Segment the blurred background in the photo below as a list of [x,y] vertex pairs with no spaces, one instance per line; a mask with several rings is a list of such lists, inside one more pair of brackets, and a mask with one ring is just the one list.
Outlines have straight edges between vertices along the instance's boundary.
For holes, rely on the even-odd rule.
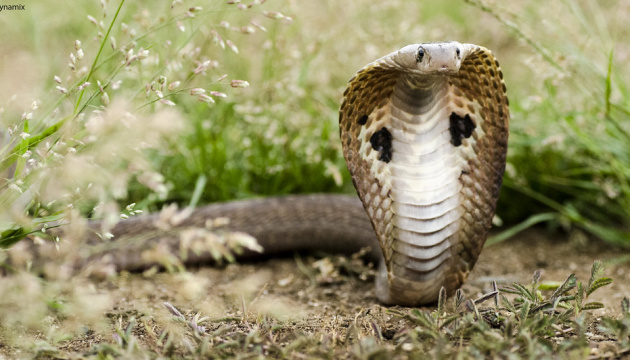
[[407,0],[289,1],[90,1],[68,4],[50,1],[29,2],[24,9],[0,11],[0,172],[0,244],[6,247],[50,221],[66,218],[97,217],[114,221],[145,211],[158,211],[165,203],[178,202],[181,206],[275,194],[326,192],[354,193],[338,139],[338,107],[348,79],[367,63],[411,43],[452,40],[482,45],[492,50],[502,65],[511,105],[511,128],[507,168],[495,224],[498,230],[491,242],[500,241],[529,226],[543,224],[578,240],[592,237],[626,247],[630,246],[630,101],[628,64],[630,60],[630,1],[526,1],[454,0],[438,2]]

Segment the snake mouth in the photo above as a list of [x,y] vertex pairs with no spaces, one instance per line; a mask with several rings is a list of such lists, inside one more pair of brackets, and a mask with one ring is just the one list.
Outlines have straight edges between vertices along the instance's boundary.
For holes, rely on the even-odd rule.
[[438,74],[443,75],[452,75],[457,73],[457,70],[447,65],[441,65],[437,70]]

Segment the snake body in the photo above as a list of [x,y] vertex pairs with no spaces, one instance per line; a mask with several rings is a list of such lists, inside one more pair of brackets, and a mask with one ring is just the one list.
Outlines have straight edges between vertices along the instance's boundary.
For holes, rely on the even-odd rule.
[[368,64],[349,81],[340,110],[340,132],[346,161],[359,196],[370,218],[380,244],[384,258],[376,282],[378,298],[384,303],[414,306],[436,301],[442,285],[450,293],[461,286],[474,265],[486,239],[493,218],[505,167],[509,116],[506,89],[498,62],[489,50],[475,45],[449,42],[410,45]]
[[[450,294],[462,284],[473,267],[486,239],[494,213],[504,170],[508,132],[508,103],[502,72],[491,51],[479,46],[449,42],[410,45],[368,64],[350,79],[340,110],[340,134],[345,158],[360,199],[341,195],[316,195],[248,200],[212,205],[197,209],[182,223],[180,227],[203,227],[207,219],[226,217],[230,219],[228,229],[245,232],[254,236],[267,254],[303,249],[314,249],[350,253],[370,245],[369,259],[380,263],[376,284],[376,295],[383,303],[413,306],[434,302],[442,285]],[[159,214],[121,221],[112,231],[117,241],[105,242],[95,237],[88,240],[90,251],[79,251],[82,266],[107,253],[108,262],[118,270],[141,270],[156,264],[156,260],[142,256],[147,248],[158,243],[166,245],[172,254],[182,253],[177,231],[169,232],[158,226]],[[180,258],[185,264],[194,264],[212,261],[213,257],[208,251],[199,251]],[[251,251],[246,251],[241,257],[256,255]]]
[[[120,222],[112,229],[113,241],[104,241],[95,235],[87,236],[88,246],[82,249],[77,267],[81,269],[106,257],[106,265],[113,265],[115,270],[139,271],[164,264],[150,257],[143,256],[146,251],[160,245],[168,247],[165,252],[176,256],[186,265],[208,264],[215,261],[215,256],[205,249],[198,251],[186,250],[182,256],[182,232],[188,229],[205,229],[208,219],[229,218],[228,223],[212,231],[245,233],[254,237],[263,249],[263,254],[246,248],[241,254],[237,254],[237,259],[247,259],[300,250],[318,250],[334,253],[352,254],[369,247],[366,260],[376,263],[381,262],[381,251],[365,211],[356,196],[325,194],[312,194],[241,200],[212,204],[197,208],[179,224],[168,230],[159,225],[163,221],[161,213],[133,218]],[[99,231],[100,223],[96,222],[88,225],[95,231]]]

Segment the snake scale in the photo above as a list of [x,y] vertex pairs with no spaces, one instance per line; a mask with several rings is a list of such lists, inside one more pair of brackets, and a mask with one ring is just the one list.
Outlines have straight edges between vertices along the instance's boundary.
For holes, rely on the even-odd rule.
[[[509,116],[506,89],[498,62],[488,49],[475,45],[445,42],[408,45],[365,66],[350,79],[340,109],[339,123],[344,155],[360,200],[345,195],[314,195],[248,200],[206,206],[195,210],[181,226],[203,227],[206,220],[219,217],[230,218],[229,229],[245,232],[254,236],[267,254],[303,249],[317,249],[336,252],[353,253],[366,246],[372,247],[368,259],[380,262],[376,283],[376,296],[382,303],[414,306],[435,302],[443,285],[449,295],[462,285],[475,264],[490,229],[505,167]],[[101,249],[92,253],[108,254],[108,261],[119,270],[141,270],[154,264],[141,255],[148,243],[163,243],[177,254],[180,239],[174,233],[164,232],[155,226],[158,214],[123,221],[112,230],[116,241],[90,240]],[[192,264],[212,261],[211,253],[201,252],[186,257],[185,263]],[[246,251],[241,257],[256,255],[251,251]]]

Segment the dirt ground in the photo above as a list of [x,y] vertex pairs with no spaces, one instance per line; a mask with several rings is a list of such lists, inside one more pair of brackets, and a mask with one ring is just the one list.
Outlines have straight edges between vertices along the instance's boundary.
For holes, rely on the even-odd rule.
[[[255,322],[262,315],[291,323],[292,327],[307,334],[312,334],[328,328],[333,339],[343,337],[352,322],[368,333],[373,330],[372,322],[378,324],[383,338],[387,339],[407,325],[404,321],[387,313],[387,307],[379,305],[374,295],[373,277],[367,267],[352,262],[344,263],[343,257],[335,256],[321,258],[310,254],[301,254],[242,264],[232,264],[222,268],[202,267],[183,274],[158,273],[150,275],[124,273],[114,278],[92,282],[98,293],[113,300],[111,308],[105,315],[115,323],[120,319],[126,321],[132,316],[158,319],[150,322],[159,328],[172,317],[162,303],[170,302],[190,319],[197,312],[213,320],[206,324],[211,328],[218,327],[219,319],[241,325]],[[574,241],[567,237],[553,238],[542,230],[530,230],[510,240],[484,249],[473,272],[463,289],[467,298],[475,298],[491,290],[491,280],[496,280],[500,286],[516,281],[525,284],[529,284],[535,270],[542,269],[542,281],[562,281],[571,273],[575,273],[580,281],[587,282],[593,261],[597,259],[604,261],[605,275],[614,278],[613,284],[597,290],[588,301],[601,301],[607,308],[593,312],[595,316],[619,314],[621,301],[624,296],[630,296],[630,268],[628,254],[593,241]],[[111,338],[95,334],[61,343],[60,351],[70,353],[82,353],[98,342],[112,342]],[[19,350],[5,348],[8,357],[19,356]],[[142,343],[147,331],[140,330],[137,335]],[[349,277],[344,268],[356,273]]]

